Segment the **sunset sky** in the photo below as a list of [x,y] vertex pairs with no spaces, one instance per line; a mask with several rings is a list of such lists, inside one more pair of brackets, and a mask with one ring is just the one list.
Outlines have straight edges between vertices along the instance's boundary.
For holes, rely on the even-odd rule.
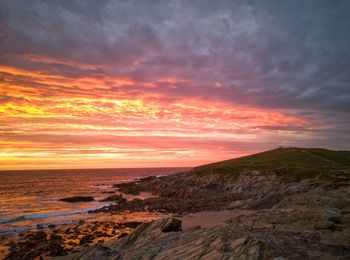
[[249,154],[281,146],[319,147],[346,150],[350,148],[350,1],[219,1],[200,0],[180,1],[103,1],[10,1],[0,0],[0,169],[94,168],[135,167],[193,166]]

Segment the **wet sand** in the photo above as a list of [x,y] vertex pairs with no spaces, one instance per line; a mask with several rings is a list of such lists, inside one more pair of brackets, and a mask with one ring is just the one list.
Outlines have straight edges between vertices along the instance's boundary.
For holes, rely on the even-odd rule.
[[181,217],[183,230],[187,230],[199,226],[203,228],[210,228],[218,225],[219,224],[231,219],[236,219],[240,217],[241,216],[248,216],[254,214],[254,211],[250,210],[224,210],[220,211],[206,211],[195,213],[185,215]]

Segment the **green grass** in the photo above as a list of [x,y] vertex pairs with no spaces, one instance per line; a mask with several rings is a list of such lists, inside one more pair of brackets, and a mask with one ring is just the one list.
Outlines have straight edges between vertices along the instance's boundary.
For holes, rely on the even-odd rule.
[[267,174],[271,173],[279,175],[283,177],[283,179],[291,181],[294,180],[298,181],[305,178],[315,178],[316,176],[320,179],[326,180],[331,178],[336,175],[342,175],[349,176],[350,168],[350,151],[334,151],[325,149],[311,148],[280,148],[272,150],[248,156],[196,167],[192,170],[199,175],[215,174],[219,174],[225,177],[230,177],[237,176],[245,170],[256,170]]

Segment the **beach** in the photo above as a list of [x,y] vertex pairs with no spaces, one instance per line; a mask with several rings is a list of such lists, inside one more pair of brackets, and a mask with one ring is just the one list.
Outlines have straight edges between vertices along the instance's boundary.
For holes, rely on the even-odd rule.
[[[93,226],[103,226],[106,230],[100,237],[99,242],[103,239],[107,240],[118,236],[135,228],[135,224],[131,227],[119,227],[115,230],[113,223],[130,222],[142,222],[161,218],[165,214],[119,214],[115,216],[108,214],[100,214],[88,212],[113,204],[113,200],[106,202],[100,201],[118,192],[112,186],[119,183],[132,181],[147,176],[162,176],[184,170],[183,168],[147,168],[143,169],[97,169],[75,170],[6,171],[0,172],[0,254],[2,260],[7,254],[9,248],[8,244],[12,241],[19,241],[31,232],[42,231],[48,234],[61,234],[67,249],[75,251],[74,242],[79,246],[79,239]],[[92,196],[94,201],[72,203],[60,201],[60,199],[73,196]],[[124,194],[124,197],[128,200],[149,198],[151,194],[146,192],[136,195]],[[79,230],[74,238],[68,230]],[[94,243],[99,240],[94,239]]]
[[[34,195],[24,202],[24,198],[19,200],[22,204],[4,207],[1,209],[7,209],[7,215],[0,220],[1,233],[0,238],[1,259],[15,259],[27,254],[31,249],[33,255],[39,255],[44,258],[49,258],[55,256],[66,255],[79,252],[90,245],[106,243],[112,240],[126,236],[142,223],[172,217],[176,217],[182,220],[184,231],[199,226],[206,228],[214,227],[218,224],[235,217],[252,214],[251,210],[238,210],[204,211],[193,213],[188,212],[184,214],[167,210],[154,210],[144,205],[139,209],[134,209],[131,203],[139,203],[145,200],[160,198],[150,192],[122,193],[118,185],[126,185],[133,184],[143,180],[151,179],[187,170],[183,168],[161,169],[93,170],[80,170],[78,175],[74,170],[57,171],[19,172],[7,172],[2,175],[2,179],[16,179],[17,189],[22,188],[21,192],[29,195],[31,190]],[[104,211],[107,207],[123,207],[116,201],[101,201],[107,198],[120,196],[130,203],[127,208],[117,213]],[[76,198],[72,195],[87,196],[93,196],[93,201],[71,203],[59,201],[65,198]],[[58,187],[65,181],[60,178],[69,178],[74,173],[75,185],[63,185],[64,190]],[[7,182],[7,188],[3,182],[3,192],[10,189],[11,182]],[[33,244],[44,244],[39,248],[33,249]],[[18,214],[20,206],[28,210]],[[36,202],[29,212],[30,203]],[[6,203],[14,203],[13,197]],[[84,178],[84,183],[76,184]],[[44,185],[49,190],[45,192]],[[23,182],[17,181],[22,177]],[[56,174],[60,177],[52,178]],[[57,190],[51,188],[57,186]],[[44,178],[49,175],[48,180]],[[30,212],[31,214],[21,215]],[[36,182],[36,187],[32,186]],[[9,212],[13,208],[17,209]]]

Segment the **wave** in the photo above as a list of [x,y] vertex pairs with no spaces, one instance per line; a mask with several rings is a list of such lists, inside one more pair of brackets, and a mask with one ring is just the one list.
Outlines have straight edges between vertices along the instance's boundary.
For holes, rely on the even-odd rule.
[[8,218],[0,219],[0,224],[2,224],[16,222],[28,220],[39,219],[43,219],[56,217],[73,215],[85,213],[92,210],[96,210],[108,205],[110,203],[99,203],[101,204],[95,206],[77,210],[62,211],[56,212],[46,213],[36,214],[17,216],[12,218]]

